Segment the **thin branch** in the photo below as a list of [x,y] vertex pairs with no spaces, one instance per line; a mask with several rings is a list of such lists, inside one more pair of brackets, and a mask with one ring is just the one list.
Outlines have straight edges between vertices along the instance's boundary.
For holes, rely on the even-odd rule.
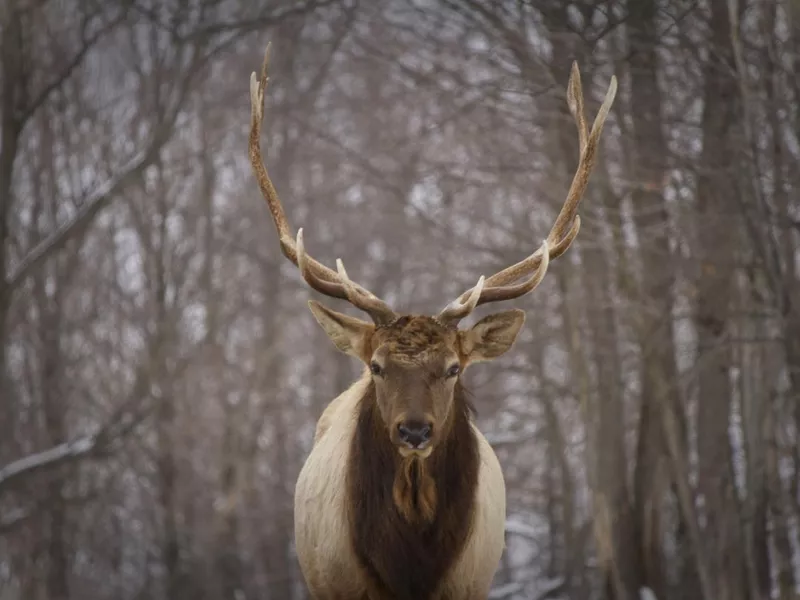
[[26,456],[0,468],[0,493],[6,487],[12,485],[16,480],[44,469],[66,464],[91,454],[98,450],[101,439],[100,432],[79,437],[69,442],[62,443],[48,449]]
[[106,207],[112,198],[119,194],[139,176],[142,172],[152,161],[155,155],[154,148],[150,148],[148,152],[140,152],[124,169],[121,175],[104,184],[88,199],[84,202],[74,217],[60,226],[50,235],[39,243],[11,269],[6,281],[7,290],[12,291],[22,283],[30,273],[34,269],[51,255],[65,246],[68,241],[75,235],[86,229],[94,220],[102,209]]

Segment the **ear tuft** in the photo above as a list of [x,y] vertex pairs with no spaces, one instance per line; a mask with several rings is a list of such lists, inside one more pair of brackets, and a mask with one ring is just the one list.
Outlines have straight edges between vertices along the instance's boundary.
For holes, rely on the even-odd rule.
[[466,360],[467,364],[483,361],[491,360],[500,356],[511,348],[525,320],[525,312],[517,309],[490,314],[479,321],[469,330],[460,332],[461,348]]
[[308,305],[315,318],[329,337],[340,351],[360,359],[366,361],[365,355],[370,337],[374,331],[374,325],[369,323],[332,310],[313,300],[309,300]]

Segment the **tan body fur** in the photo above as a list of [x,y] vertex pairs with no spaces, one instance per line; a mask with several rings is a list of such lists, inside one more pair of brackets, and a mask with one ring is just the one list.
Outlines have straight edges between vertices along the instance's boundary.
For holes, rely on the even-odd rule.
[[[297,551],[304,577],[315,600],[366,599],[366,587],[350,542],[347,516],[345,479],[350,445],[356,422],[358,404],[370,381],[369,374],[365,375],[330,403],[318,421],[313,449],[300,473],[295,492],[295,534]],[[505,487],[501,469],[493,450],[482,434],[472,425],[479,443],[480,465],[475,512],[468,542],[438,592],[438,597],[447,600],[484,600],[487,596],[504,547]]]

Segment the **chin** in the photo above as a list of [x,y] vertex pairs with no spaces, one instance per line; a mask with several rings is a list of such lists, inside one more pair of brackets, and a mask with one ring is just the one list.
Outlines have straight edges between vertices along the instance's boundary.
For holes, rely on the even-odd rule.
[[398,450],[402,458],[406,458],[415,457],[423,459],[428,458],[432,452],[433,446],[429,445],[422,449],[411,448],[400,446]]

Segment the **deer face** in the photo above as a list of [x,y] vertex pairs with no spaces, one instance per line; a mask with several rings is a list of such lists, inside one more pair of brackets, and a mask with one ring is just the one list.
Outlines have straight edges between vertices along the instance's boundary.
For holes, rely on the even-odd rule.
[[453,399],[454,388],[462,367],[456,331],[447,329],[429,317],[401,317],[390,326],[376,329],[370,340],[373,351],[370,357],[369,366],[375,387],[378,407],[391,439],[402,455],[418,454],[428,456],[445,428]]
[[512,310],[491,315],[478,322],[471,330],[462,331],[447,327],[434,318],[425,316],[401,316],[389,325],[380,327],[333,311],[312,300],[310,307],[319,323],[339,349],[362,360],[369,369],[374,383],[378,408],[389,437],[403,457],[414,455],[426,458],[447,433],[456,382],[465,368],[471,363],[500,356],[511,347],[524,321],[524,311]]

